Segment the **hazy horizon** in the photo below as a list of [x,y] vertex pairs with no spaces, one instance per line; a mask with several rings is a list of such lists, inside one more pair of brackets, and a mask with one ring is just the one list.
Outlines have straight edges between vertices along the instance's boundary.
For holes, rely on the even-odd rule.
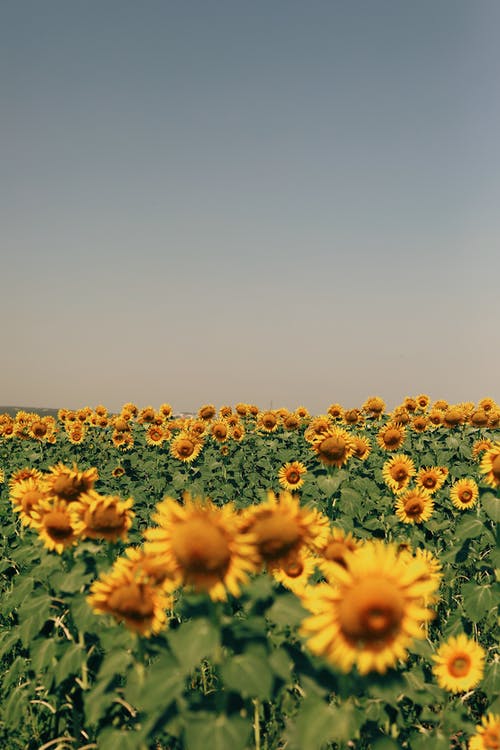
[[423,393],[455,403],[490,397],[500,401],[500,348],[498,344],[500,256],[500,90],[499,5],[488,0],[403,3],[395,1],[234,3],[227,1],[174,3],[117,1],[76,3],[26,0],[0,8],[0,91],[2,99],[0,212],[2,269],[0,403],[54,408],[104,404],[114,412],[129,400],[141,406],[170,402],[176,411],[195,411],[203,404],[255,403],[263,408],[302,405],[319,414],[335,401],[351,408],[378,394],[391,409],[406,396]]

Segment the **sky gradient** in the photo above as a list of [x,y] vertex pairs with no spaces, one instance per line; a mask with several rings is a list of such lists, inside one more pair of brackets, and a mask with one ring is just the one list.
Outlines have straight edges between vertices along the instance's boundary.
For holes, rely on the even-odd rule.
[[453,402],[500,396],[500,210],[500,50],[498,46],[500,4],[493,0],[420,0],[417,4],[398,0],[207,2],[19,0],[3,3],[0,12],[0,151],[1,345],[0,404],[74,408],[102,403],[114,411],[128,400],[143,406],[170,402],[177,411],[194,411],[202,404],[257,403],[261,408],[304,405],[317,414],[332,402],[357,407],[370,395],[381,395],[391,408],[406,396],[424,393]]

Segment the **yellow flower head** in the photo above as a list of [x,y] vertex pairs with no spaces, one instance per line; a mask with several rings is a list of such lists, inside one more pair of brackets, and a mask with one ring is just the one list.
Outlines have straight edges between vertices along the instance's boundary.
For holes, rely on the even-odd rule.
[[130,509],[133,504],[132,497],[123,502],[119,497],[110,495],[105,496],[92,490],[82,495],[79,501],[71,506],[73,526],[75,530],[82,538],[103,539],[110,541],[125,540],[132,523],[132,519],[135,514]]
[[481,724],[476,726],[477,733],[469,740],[469,750],[498,750],[500,747],[500,714],[488,713],[482,717]]
[[481,460],[480,469],[481,474],[484,474],[484,481],[492,487],[496,487],[500,486],[500,442],[497,442],[485,452]]
[[464,478],[454,482],[450,490],[450,497],[454,506],[460,510],[466,510],[475,506],[479,496],[479,490],[475,481],[471,478]]
[[331,427],[328,431],[317,437],[312,443],[311,447],[317,455],[320,461],[327,466],[335,466],[339,467],[343,466],[352,455],[354,451],[354,445],[352,435],[345,430],[339,427]]
[[449,638],[446,642],[442,644],[436,653],[432,658],[435,663],[433,667],[433,672],[437,679],[439,686],[446,690],[456,693],[469,690],[477,686],[483,677],[485,653],[483,648],[473,640],[468,638],[464,633],[458,636]]
[[32,520],[30,525],[37,531],[40,538],[48,550],[57,552],[59,555],[66,549],[76,544],[79,537],[73,525],[73,520],[69,502],[56,498],[49,498],[40,501],[32,510]]
[[303,486],[304,482],[303,478],[307,471],[306,467],[300,461],[292,461],[284,464],[278,471],[278,479],[279,483],[285,490],[294,491]]
[[98,473],[97,469],[93,467],[83,471],[79,471],[75,463],[71,469],[60,462],[54,466],[49,467],[49,473],[45,475],[45,479],[49,493],[59,499],[68,502],[72,502],[78,500],[82,494],[92,489],[98,478]]
[[434,508],[434,502],[431,495],[423,489],[415,489],[408,491],[399,497],[396,503],[396,514],[400,520],[406,523],[421,523],[428,520],[432,515]]
[[411,477],[414,476],[416,471],[413,460],[405,454],[400,453],[395,455],[384,463],[382,470],[382,475],[385,483],[395,494],[399,494],[405,490]]

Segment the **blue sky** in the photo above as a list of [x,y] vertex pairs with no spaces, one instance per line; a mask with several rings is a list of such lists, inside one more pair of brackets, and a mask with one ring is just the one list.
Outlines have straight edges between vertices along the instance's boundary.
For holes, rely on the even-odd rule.
[[500,55],[497,42],[500,6],[492,0],[304,2],[66,2],[17,0],[0,8],[0,164],[0,243],[2,259],[0,404],[73,407],[102,402],[114,410],[130,399],[142,406],[170,401],[177,410],[193,410],[203,403],[255,402],[261,407],[304,404],[318,414],[334,401],[351,407],[378,393],[391,405],[422,392],[454,402],[491,396],[500,401],[500,349],[498,345],[500,237]]

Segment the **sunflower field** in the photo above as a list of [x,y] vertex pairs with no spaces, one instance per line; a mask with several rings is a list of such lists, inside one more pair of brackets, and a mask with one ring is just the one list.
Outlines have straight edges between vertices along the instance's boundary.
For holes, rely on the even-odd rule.
[[169,403],[140,409],[130,402],[114,415],[101,405],[44,416],[26,411],[0,414],[0,684],[0,746],[6,750],[328,750],[351,748],[362,750],[498,750],[500,746],[500,673],[499,636],[500,406],[488,397],[476,403],[451,404],[421,395],[407,398],[389,413],[382,398],[372,396],[356,409],[332,403],[323,414],[312,416],[305,407],[262,410],[246,402],[218,408],[206,403],[194,415],[175,415]]

